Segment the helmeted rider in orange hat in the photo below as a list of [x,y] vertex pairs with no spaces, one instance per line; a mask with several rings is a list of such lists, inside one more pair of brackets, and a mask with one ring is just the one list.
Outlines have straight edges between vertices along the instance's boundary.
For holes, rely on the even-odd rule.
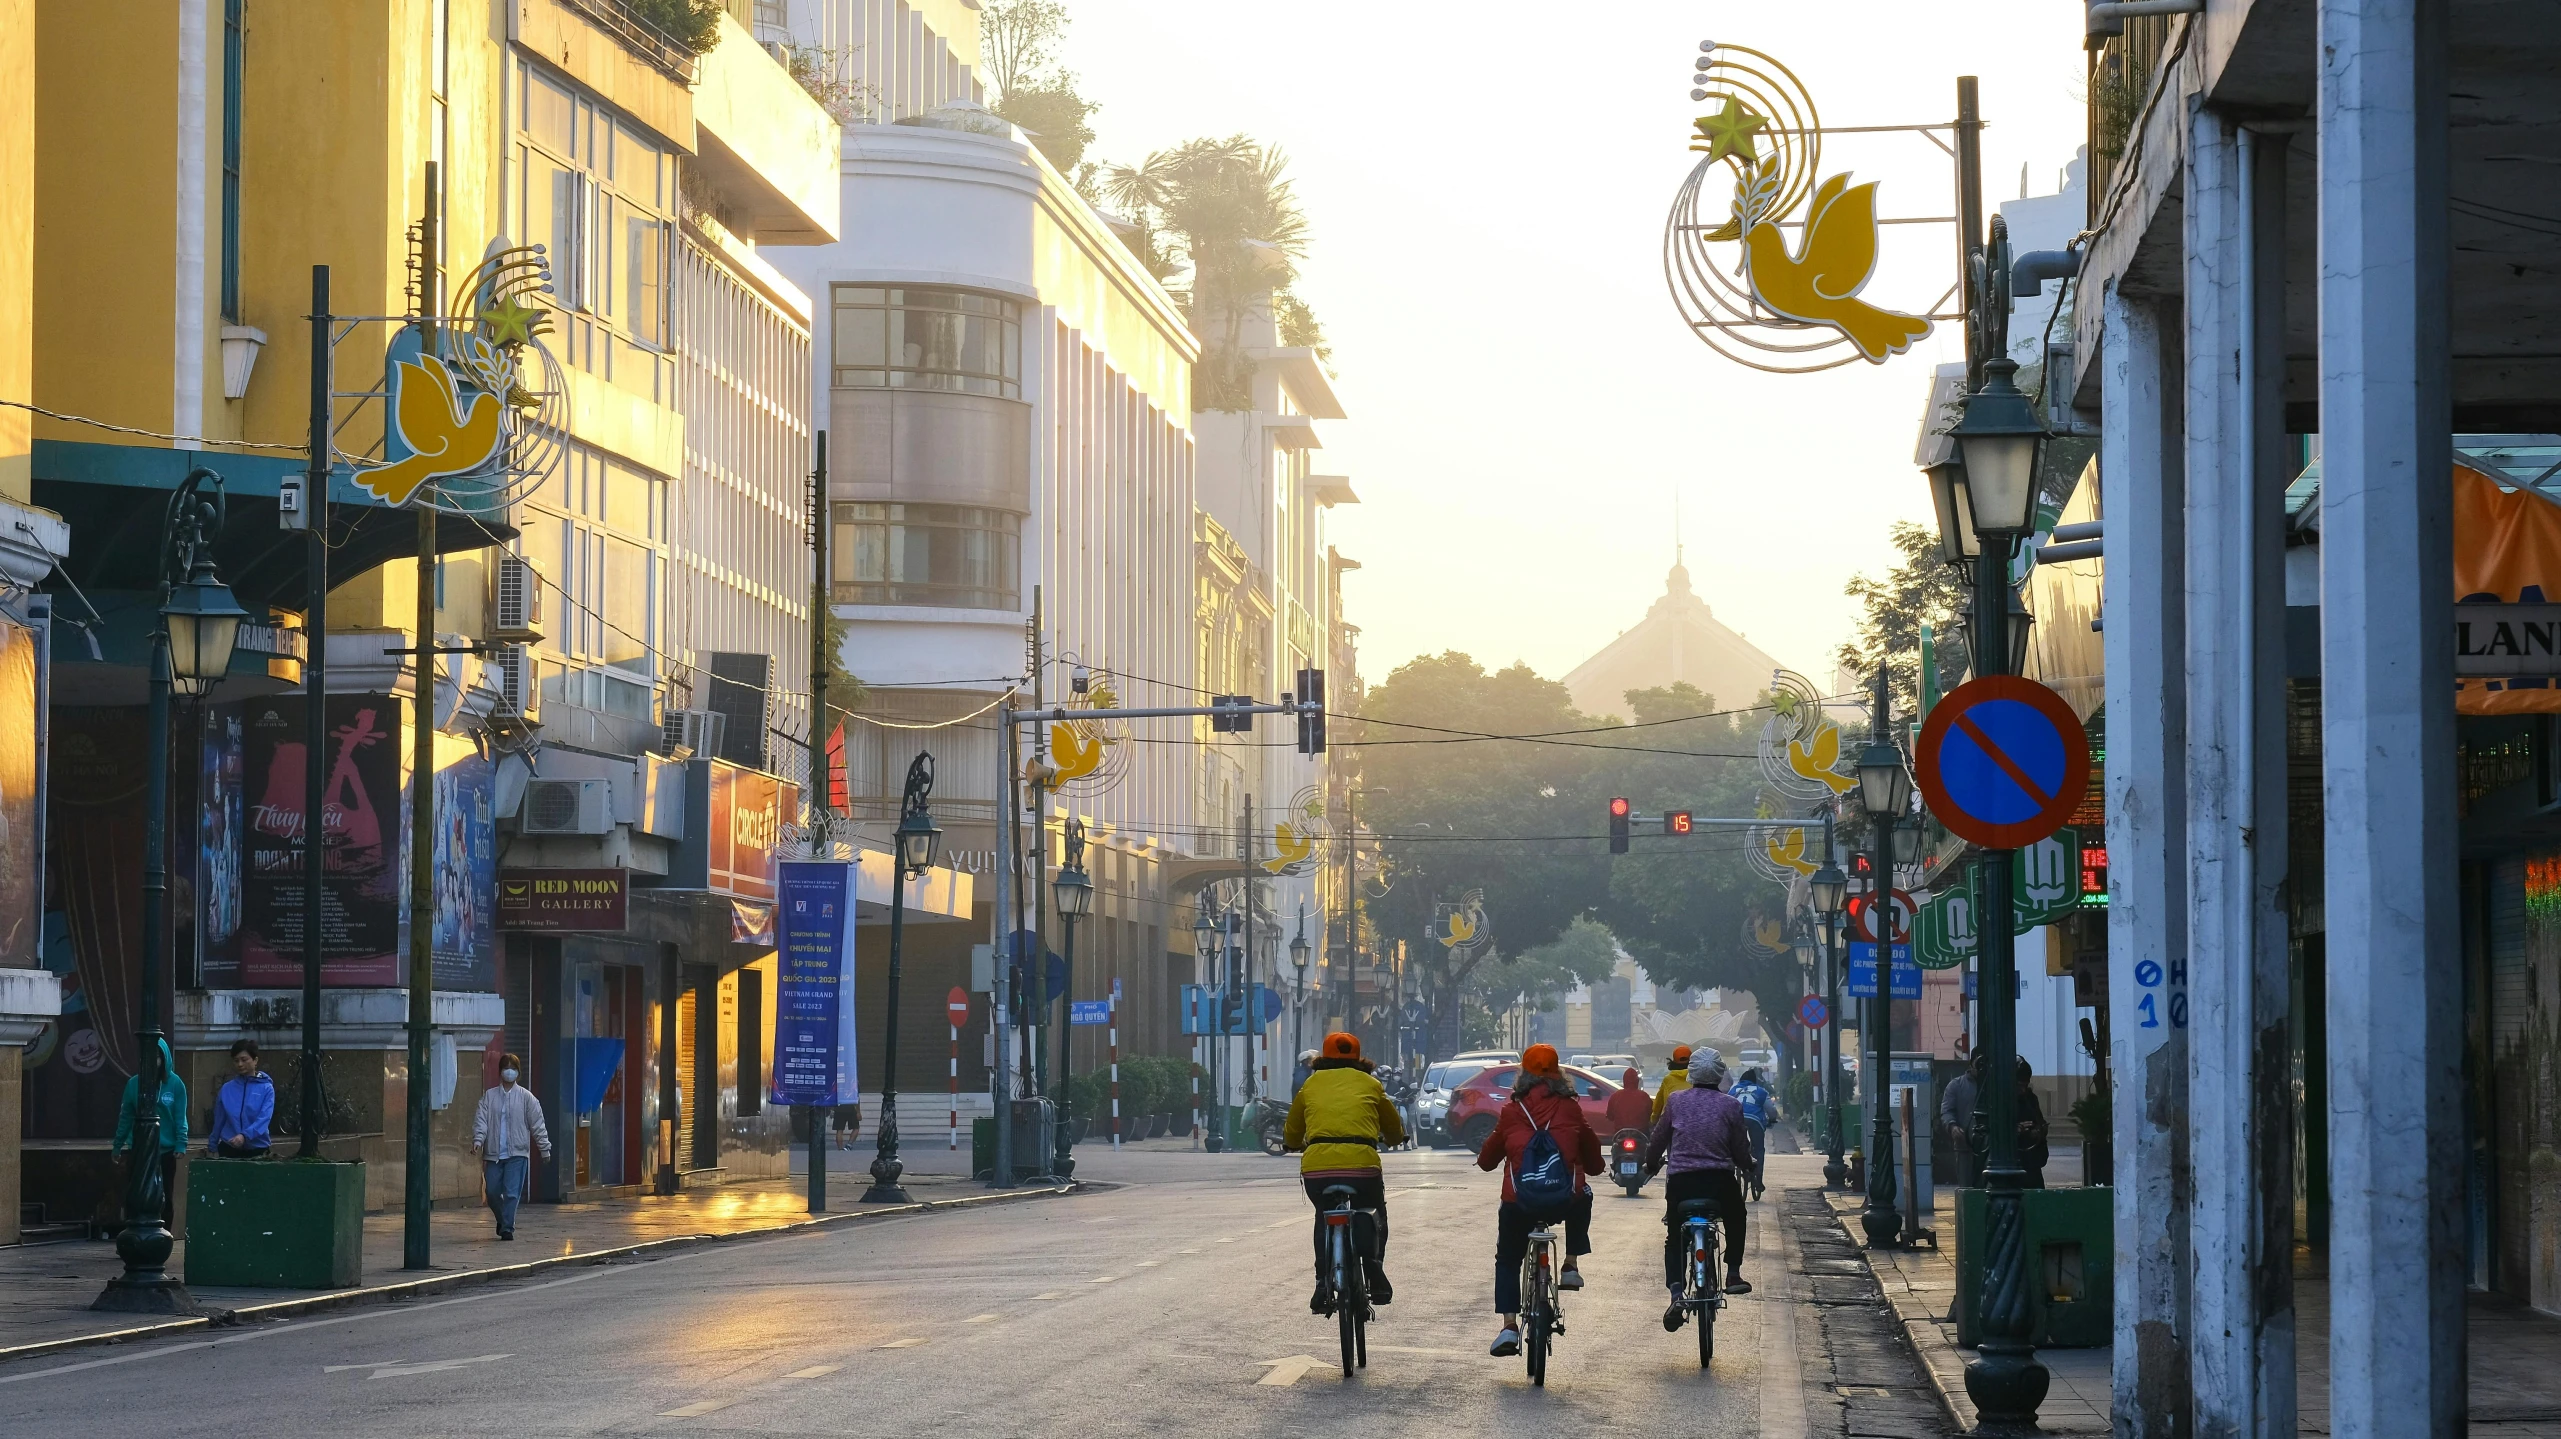
[[1406,1141],[1401,1115],[1361,1054],[1360,1040],[1350,1032],[1329,1032],[1292,1102],[1283,1131],[1284,1151],[1303,1151],[1301,1171],[1305,1193],[1317,1209],[1313,1234],[1316,1280],[1311,1311],[1330,1314],[1334,1301],[1327,1258],[1323,1191],[1345,1185],[1354,1191],[1354,1206],[1377,1212],[1375,1252],[1364,1256],[1366,1285],[1373,1304],[1389,1304],[1393,1293],[1382,1267],[1388,1229],[1380,1150]]

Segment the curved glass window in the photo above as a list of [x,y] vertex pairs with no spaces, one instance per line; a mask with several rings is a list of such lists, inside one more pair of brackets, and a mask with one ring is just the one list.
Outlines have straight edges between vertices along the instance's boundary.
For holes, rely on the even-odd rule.
[[1011,299],[958,289],[840,285],[833,286],[833,385],[840,387],[880,387],[942,390],[1020,399],[1021,370],[1020,305]]
[[1017,608],[1021,517],[1005,511],[964,506],[843,502],[834,505],[834,596],[839,603],[924,605],[1006,609]]

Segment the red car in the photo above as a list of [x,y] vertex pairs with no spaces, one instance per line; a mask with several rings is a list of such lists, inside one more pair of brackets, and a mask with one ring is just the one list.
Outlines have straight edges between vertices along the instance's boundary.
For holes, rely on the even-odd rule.
[[[1489,1067],[1451,1092],[1445,1127],[1470,1151],[1478,1151],[1497,1124],[1500,1110],[1509,1102],[1520,1071],[1516,1063]],[[1573,1082],[1587,1123],[1605,1142],[1616,1130],[1606,1116],[1606,1104],[1621,1086],[1591,1071],[1566,1064],[1559,1071]]]

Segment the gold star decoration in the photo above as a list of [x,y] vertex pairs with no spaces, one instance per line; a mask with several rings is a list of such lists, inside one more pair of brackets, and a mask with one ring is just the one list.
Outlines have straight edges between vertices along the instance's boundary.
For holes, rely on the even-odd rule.
[[520,304],[512,295],[483,308],[476,317],[487,340],[494,345],[519,345],[529,342],[543,324],[544,314],[540,308]]
[[1724,98],[1724,108],[1716,114],[1698,117],[1695,122],[1700,137],[1709,143],[1692,145],[1692,150],[1705,149],[1711,161],[1736,156],[1747,162],[1758,160],[1752,134],[1769,124],[1766,119],[1743,108],[1738,99],[1730,95]]

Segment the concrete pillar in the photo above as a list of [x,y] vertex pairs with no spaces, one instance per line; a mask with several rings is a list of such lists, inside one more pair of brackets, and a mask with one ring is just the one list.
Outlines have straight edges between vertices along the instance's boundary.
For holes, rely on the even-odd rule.
[[2446,9],[2434,0],[2322,0],[2318,20],[2322,648],[2331,1195],[2331,1425],[2342,1439],[2459,1435],[2464,1413],[2464,1169],[2460,1138],[2461,1009],[2452,668]]
[[2105,779],[2109,887],[2108,932],[2115,1183],[2114,1433],[2121,1439],[2185,1439],[2189,1422],[2189,1212],[2193,1196],[2188,1143],[2186,693],[2183,653],[2185,631],[2185,492],[2179,430],[2181,347],[2164,343],[2161,303],[2112,289],[2104,299],[2101,477],[2105,539],[2103,642],[2110,697]]
[[2232,119],[2198,104],[2190,111],[2185,176],[2185,370],[2187,759],[2190,1123],[2195,1196],[2191,1282],[2194,1433],[2199,1436],[2293,1435],[2296,1415],[2291,1253],[2293,1187],[2289,956],[2278,892],[2285,866],[2283,599],[2282,138],[2247,134]]

